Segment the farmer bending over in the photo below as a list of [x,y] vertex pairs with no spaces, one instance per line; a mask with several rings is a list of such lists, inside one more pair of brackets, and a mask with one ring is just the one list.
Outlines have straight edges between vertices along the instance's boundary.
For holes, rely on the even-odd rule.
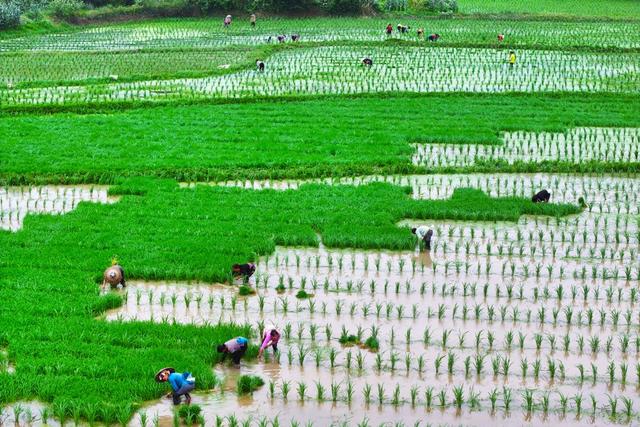
[[[260,60],[256,60],[256,66],[258,71],[260,72],[264,72],[265,66],[264,62]],[[234,264],[234,268],[236,266],[237,264]]]
[[364,66],[371,67],[373,63],[371,59],[367,57],[366,57],[361,60],[363,61],[361,61]]
[[424,37],[424,27],[423,29],[422,27],[417,29],[417,35],[419,39],[423,39]]
[[224,19],[223,24],[224,22],[224,27],[226,28],[230,26],[232,22],[232,17],[231,15],[227,15]]
[[249,279],[253,274],[255,272],[256,268],[255,264],[251,263],[246,263],[244,264],[233,264],[232,269],[232,274],[235,279],[239,278],[243,278],[243,282],[247,283]]
[[256,27],[256,16],[255,14],[251,14],[250,17],[250,23],[251,27]]
[[435,33],[428,36],[428,40],[431,42],[436,42],[440,37],[440,35],[436,33]]
[[411,232],[417,236],[419,240],[420,240],[424,243],[426,252],[431,250],[431,241],[433,233],[433,226],[429,227],[423,226],[419,226],[419,227],[411,229]]
[[293,42],[297,42],[300,38],[300,35],[298,34],[292,34],[290,37]]
[[265,329],[262,339],[262,343],[258,353],[258,358],[261,359],[264,351],[270,346],[272,347],[274,354],[277,352],[277,345],[281,336],[279,332],[275,327],[272,326]]
[[106,269],[103,275],[103,287],[104,289],[108,283],[111,288],[122,288],[126,287],[126,283],[124,270],[118,263],[117,259],[113,258],[111,267]]
[[232,362],[233,360],[234,365],[239,366],[240,360],[245,353],[248,347],[248,340],[243,337],[237,337],[227,341],[223,344],[217,346],[217,353],[223,353],[222,360],[220,361],[224,362],[227,354],[231,354]]
[[534,195],[532,198],[532,202],[535,203],[539,203],[543,202],[545,203],[549,202],[551,196],[549,192],[545,189],[546,190],[542,190]]
[[171,387],[172,391],[165,396],[168,397],[172,397],[174,405],[179,405],[181,402],[181,396],[185,396],[186,403],[188,406],[191,402],[191,397],[190,393],[195,387],[195,379],[189,372],[179,373],[175,372],[175,369],[168,367],[160,370],[155,376],[156,382],[166,382],[168,381]]

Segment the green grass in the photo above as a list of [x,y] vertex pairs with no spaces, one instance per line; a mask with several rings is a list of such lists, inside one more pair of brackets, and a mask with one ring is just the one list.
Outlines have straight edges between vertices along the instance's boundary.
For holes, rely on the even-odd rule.
[[[180,180],[205,180],[235,178],[259,178],[306,177],[415,172],[419,170],[411,164],[412,142],[432,142],[498,144],[500,132],[504,130],[558,131],[574,126],[640,126],[640,98],[630,96],[578,95],[492,95],[476,96],[454,95],[430,95],[426,96],[358,97],[351,99],[321,99],[297,102],[270,102],[206,105],[172,106],[88,114],[29,115],[3,118],[0,122],[0,185],[42,182],[66,182],[109,183],[122,176],[144,175],[174,178]],[[474,169],[488,171],[551,170],[559,166],[557,161],[539,165],[483,165]],[[560,165],[559,170],[606,170],[606,164],[594,163],[585,165]],[[618,165],[616,170],[634,170],[638,165]]]
[[636,19],[640,18],[640,2],[633,0],[514,0],[510,1],[494,0],[459,0],[458,2],[461,13],[503,13],[550,16],[573,16],[587,18],[603,18]]

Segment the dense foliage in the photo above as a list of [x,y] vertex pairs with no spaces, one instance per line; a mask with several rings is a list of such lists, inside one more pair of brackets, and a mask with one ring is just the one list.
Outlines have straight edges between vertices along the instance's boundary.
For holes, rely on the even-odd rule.
[[[424,97],[400,96],[385,99],[368,97],[345,100],[331,99],[296,102],[279,102],[181,106],[141,109],[84,115],[71,114],[7,117],[0,121],[0,132],[4,139],[0,149],[0,183],[50,182],[113,182],[118,176],[143,175],[170,177],[185,181],[236,178],[271,178],[411,172],[421,170],[411,164],[414,143],[501,144],[500,131],[507,130],[562,131],[571,126],[639,126],[638,99],[634,97],[590,96],[433,95]],[[512,170],[539,171],[560,167],[567,171],[578,170],[603,171],[610,167],[599,161],[571,165],[558,160],[537,164],[478,164],[474,170]],[[637,170],[638,164],[618,164],[616,170]]]

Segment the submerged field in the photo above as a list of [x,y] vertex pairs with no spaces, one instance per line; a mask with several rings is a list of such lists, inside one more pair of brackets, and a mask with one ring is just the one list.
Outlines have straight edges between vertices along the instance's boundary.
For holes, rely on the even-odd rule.
[[[536,425],[637,425],[640,421],[640,292],[640,114],[640,30],[633,1],[540,3],[459,1],[462,13],[499,13],[442,17],[259,19],[256,30],[239,18],[225,31],[219,19],[173,19],[60,28],[47,32],[0,33],[0,358],[0,424],[164,426],[186,424],[213,426]],[[185,421],[164,397],[169,387],[154,383],[153,374],[164,365],[192,372],[198,381],[193,403],[202,407],[201,415]],[[215,345],[241,334],[253,343],[238,370],[221,361]],[[102,273],[115,257],[126,270],[128,287],[121,291],[101,289]],[[278,352],[256,361],[260,332],[271,323],[283,333]],[[230,265],[251,261],[258,265],[247,290],[230,277]],[[409,228],[424,224],[435,230],[431,252],[422,252]],[[389,19],[411,25],[411,33],[388,38],[382,31]],[[260,376],[265,384],[250,393],[236,392],[244,374]],[[436,44],[416,38],[419,26],[442,35]],[[269,43],[268,36],[301,34],[300,42]],[[552,194],[549,204],[533,204],[530,197],[544,188]],[[255,71],[255,59],[265,60],[265,73]],[[371,69],[359,64],[364,55],[374,59]],[[506,62],[511,49],[518,55],[513,67]]]

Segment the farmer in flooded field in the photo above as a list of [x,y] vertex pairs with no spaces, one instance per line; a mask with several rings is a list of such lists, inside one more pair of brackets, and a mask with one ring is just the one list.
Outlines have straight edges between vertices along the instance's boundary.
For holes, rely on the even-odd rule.
[[509,57],[508,61],[511,68],[513,68],[516,62],[516,56],[514,51],[510,51],[509,56]]
[[543,202],[545,203],[549,202],[551,194],[550,194],[545,188],[537,193],[532,197],[532,202],[535,203],[539,203]]
[[[258,59],[257,61],[256,59],[256,66],[258,71],[260,72],[264,72],[265,68],[265,66],[264,62]],[[238,264],[234,264],[234,266],[236,265]]]
[[500,43],[504,41],[504,35],[502,34],[498,34],[497,38]]
[[[250,277],[254,274],[256,268],[255,264],[251,263],[246,263],[244,264],[233,264],[232,269],[232,274],[235,279],[242,278],[245,284],[248,282]],[[260,71],[264,71],[264,67],[260,70]]]
[[126,283],[124,269],[118,263],[117,259],[113,258],[111,267],[106,269],[103,275],[103,281],[102,285],[104,289],[108,283],[111,288],[117,287],[118,288],[122,288],[126,287]]
[[224,22],[224,27],[226,28],[230,26],[232,22],[232,17],[231,15],[227,15],[224,19],[223,24]]
[[227,354],[230,354],[233,362],[235,366],[239,366],[240,360],[244,355],[248,347],[248,339],[243,337],[237,337],[227,341],[223,344],[217,346],[217,352],[223,354],[221,362],[224,362],[226,358]]
[[422,40],[424,37],[424,32],[425,32],[424,28],[421,27],[417,29],[417,36],[419,40]]
[[362,65],[369,67],[371,67],[373,64],[372,59],[367,57],[366,57],[362,59]]
[[256,19],[257,19],[255,14],[251,14],[250,17],[250,23],[251,27],[256,27]]
[[431,251],[431,241],[433,233],[433,226],[428,227],[426,226],[419,226],[419,227],[411,229],[412,234],[416,235],[419,240],[423,242],[426,251]]
[[433,42],[437,42],[440,37],[440,35],[436,33],[435,33],[428,36],[428,41]]
[[185,395],[186,404],[190,406],[191,400],[190,392],[194,390],[195,386],[195,378],[188,372],[180,373],[176,372],[174,368],[168,367],[160,370],[155,376],[156,382],[169,382],[172,390],[165,397],[172,397],[174,405],[179,405],[181,402],[181,397]]
[[281,336],[280,332],[272,325],[265,328],[262,338],[262,343],[258,353],[258,358],[261,359],[263,353],[268,347],[272,347],[275,356],[277,349],[277,345]]
[[393,29],[392,25],[390,24],[392,23],[389,23],[386,28],[385,31],[387,35],[387,36],[391,36]]

